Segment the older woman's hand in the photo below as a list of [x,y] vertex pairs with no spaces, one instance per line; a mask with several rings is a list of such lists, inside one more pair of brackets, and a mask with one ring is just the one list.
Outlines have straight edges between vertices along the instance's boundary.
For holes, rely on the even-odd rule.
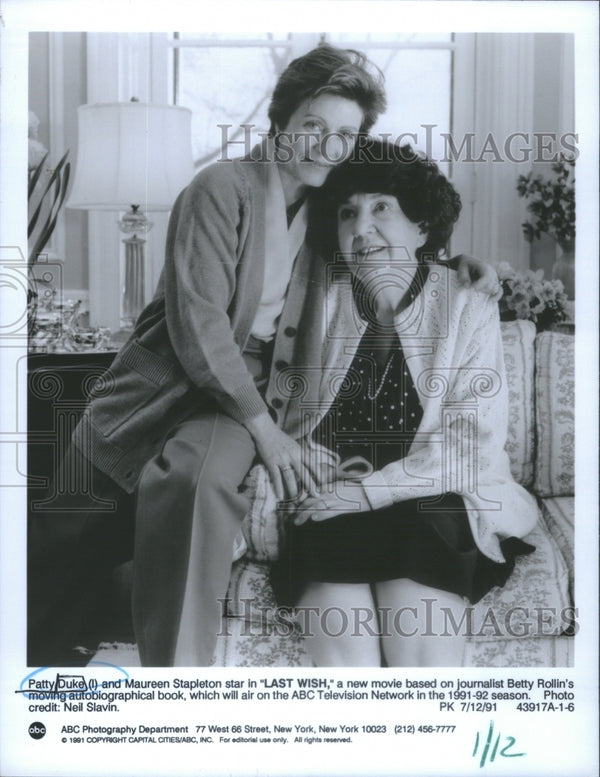
[[488,263],[468,255],[461,254],[455,257],[451,260],[457,270],[459,283],[466,288],[472,287],[474,290],[488,294],[495,300],[499,300],[502,295],[502,288],[497,274],[494,268]]
[[348,513],[365,512],[370,511],[371,507],[363,487],[360,483],[346,480],[338,480],[319,488],[314,494],[310,494],[298,505],[287,509],[292,513],[295,525],[301,525],[308,520],[323,521],[341,514]]

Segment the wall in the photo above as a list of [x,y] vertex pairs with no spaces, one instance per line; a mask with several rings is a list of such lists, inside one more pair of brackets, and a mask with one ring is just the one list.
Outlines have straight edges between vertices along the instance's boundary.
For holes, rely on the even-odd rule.
[[[574,60],[572,35],[523,33],[493,34],[457,35],[458,45],[455,57],[455,111],[453,131],[457,147],[469,135],[473,136],[474,161],[465,161],[467,154],[463,153],[453,168],[453,179],[463,199],[463,210],[453,238],[453,246],[492,263],[507,261],[517,269],[542,268],[549,278],[555,255],[555,242],[549,238],[530,244],[525,240],[521,225],[527,218],[526,203],[516,192],[517,176],[530,172],[548,172],[549,165],[531,163],[536,147],[535,132],[552,132],[560,135],[574,130]],[[521,140],[509,144],[509,157],[504,144],[515,133],[524,133],[523,149],[532,149],[531,157],[519,161]],[[491,150],[482,155],[488,138],[493,138],[499,151],[499,158]],[[557,142],[553,150],[561,150]]]
[[[48,163],[57,162],[68,148],[72,178],[77,152],[77,107],[87,101],[86,33],[57,33],[35,32],[29,35],[29,109],[35,112],[39,119],[38,139],[50,152]],[[77,294],[83,290],[87,292],[89,282],[88,263],[88,236],[87,213],[68,209],[64,207],[51,241],[46,251],[63,261],[63,284],[68,293]]]
[[[566,132],[573,132],[575,128],[574,105],[574,35],[547,34],[535,35],[535,62],[534,83],[533,128],[534,132],[555,132],[559,135]],[[530,244],[529,258],[532,269],[543,269],[546,277],[551,277],[553,264],[557,253],[555,241],[547,235],[542,235],[540,239]],[[550,163],[539,162],[531,166],[536,174],[551,175]]]

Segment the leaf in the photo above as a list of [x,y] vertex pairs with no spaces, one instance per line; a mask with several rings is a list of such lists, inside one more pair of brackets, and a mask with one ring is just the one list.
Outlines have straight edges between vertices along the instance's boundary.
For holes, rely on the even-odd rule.
[[70,174],[70,165],[67,164],[63,178],[60,195],[56,206],[54,216],[50,222],[51,214],[50,214],[44,230],[40,235],[32,252],[35,261],[38,255],[42,250],[50,238],[55,228],[60,210],[65,198]]
[[28,200],[29,200],[42,173],[49,151],[44,156],[31,176],[29,180],[28,189]]
[[35,264],[38,256],[49,240],[55,228],[59,213],[65,198],[70,177],[70,163],[66,161],[69,151],[67,151],[57,165],[45,189],[39,204],[30,222],[28,230],[28,237],[32,234],[40,214],[44,200],[49,191],[54,187],[53,197],[46,222],[42,228],[28,259],[30,265]]
[[[66,158],[66,154],[60,161],[54,170],[40,198],[39,204],[29,222],[28,229],[28,238],[30,237],[34,230],[45,201],[46,196],[52,187],[55,186],[55,182],[58,180],[60,187],[60,173]],[[50,210],[52,210],[54,202],[50,205]],[[59,188],[54,196],[58,196]]]

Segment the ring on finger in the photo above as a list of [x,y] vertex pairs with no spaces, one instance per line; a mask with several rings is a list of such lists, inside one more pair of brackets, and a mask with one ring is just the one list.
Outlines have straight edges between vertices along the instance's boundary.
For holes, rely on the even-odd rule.
[[286,467],[281,467],[281,470],[284,471],[292,471],[294,468],[291,466],[284,466]]

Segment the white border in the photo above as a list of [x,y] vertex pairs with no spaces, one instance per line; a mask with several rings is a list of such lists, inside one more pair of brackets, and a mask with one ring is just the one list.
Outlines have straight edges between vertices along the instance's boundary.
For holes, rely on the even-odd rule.
[[[221,2],[209,5],[173,0],[168,3],[146,0],[4,0],[0,25],[2,80],[0,84],[2,110],[0,172],[0,236],[3,261],[12,246],[26,246],[25,200],[27,36],[29,30],[85,30],[124,31],[186,29],[200,32],[220,29],[313,31],[317,29],[389,29],[391,23],[413,30],[574,32],[576,36],[576,118],[580,155],[577,180],[578,240],[576,380],[577,392],[576,511],[577,602],[581,629],[576,642],[576,665],[571,674],[579,685],[577,723],[576,734],[562,744],[569,757],[568,774],[594,774],[597,748],[597,668],[598,618],[597,587],[598,317],[598,107],[598,12],[596,2],[399,2],[395,0],[300,2],[294,0]],[[54,760],[21,730],[21,715],[15,713],[14,684],[24,673],[25,509],[24,488],[6,487],[5,474],[14,470],[14,440],[24,431],[24,418],[16,413],[17,401],[13,385],[15,356],[24,354],[25,343],[16,338],[0,351],[3,398],[0,404],[0,472],[2,476],[0,607],[1,702],[0,771],[3,775],[91,774],[213,774],[242,769],[245,756],[253,774],[350,773],[349,763],[331,746],[317,766],[309,755],[290,762],[282,750],[277,762],[270,753],[235,751],[228,763],[201,762],[187,750],[166,755],[134,748],[126,754],[88,749],[77,764],[57,749]],[[403,758],[399,743],[397,752],[363,752],[356,757],[353,769],[363,768],[373,774],[428,773],[425,748],[421,768]],[[1,326],[2,336],[19,316],[23,299],[6,292],[2,275]],[[541,761],[511,764],[511,774],[554,774],[559,766]],[[544,742],[560,735],[560,725],[535,732],[535,717],[523,725],[543,753]],[[447,755],[447,773],[467,774],[467,767],[453,761],[452,747]]]

